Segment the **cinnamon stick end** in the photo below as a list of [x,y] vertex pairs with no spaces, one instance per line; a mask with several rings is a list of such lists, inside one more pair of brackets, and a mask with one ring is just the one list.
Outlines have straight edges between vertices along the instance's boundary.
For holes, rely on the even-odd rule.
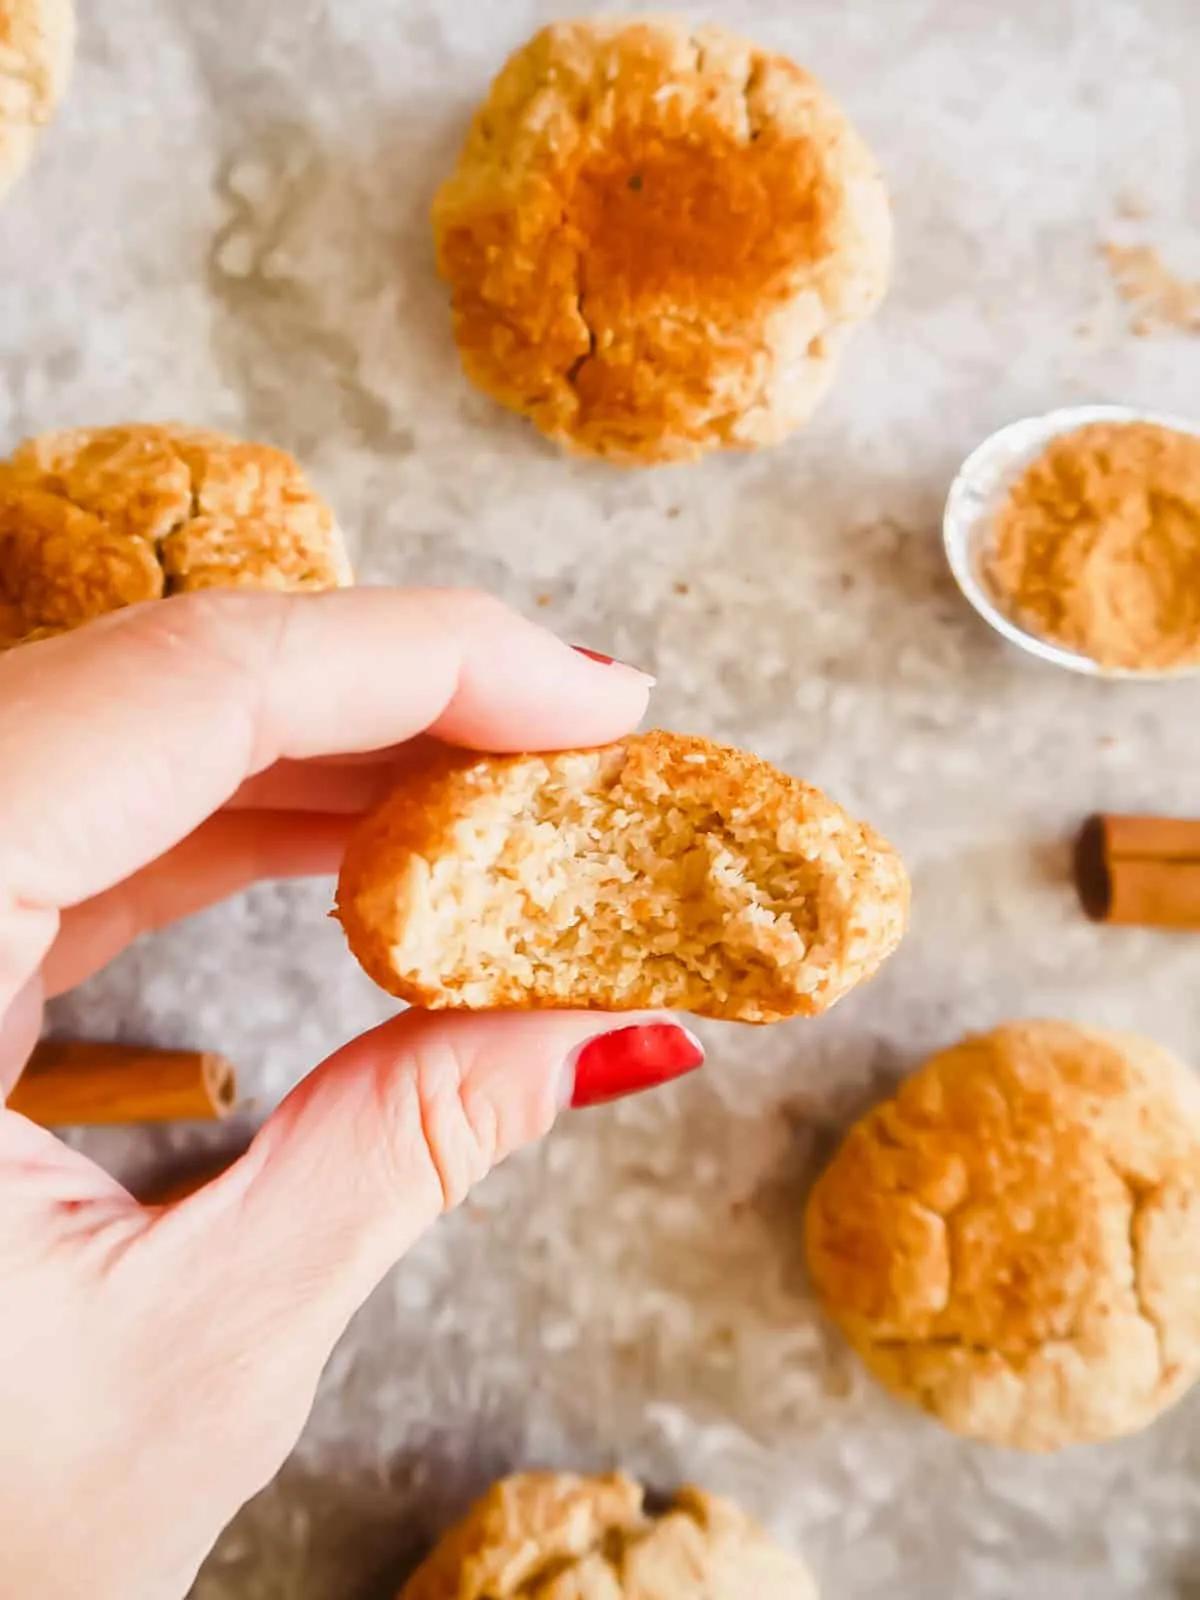
[[208,1053],[204,1057],[202,1068],[202,1081],[214,1115],[218,1120],[227,1116],[235,1109],[237,1101],[237,1079],[235,1067],[227,1058],[217,1054]]
[[1107,852],[1107,836],[1104,817],[1100,814],[1094,814],[1086,819],[1077,837],[1074,854],[1075,880],[1083,910],[1090,919],[1103,922],[1109,919],[1112,907],[1112,883]]

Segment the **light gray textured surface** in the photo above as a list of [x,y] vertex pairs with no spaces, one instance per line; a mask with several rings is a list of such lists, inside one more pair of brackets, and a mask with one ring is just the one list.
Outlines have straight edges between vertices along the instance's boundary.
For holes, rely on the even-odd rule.
[[[968,612],[941,565],[937,517],[953,466],[986,431],[1022,413],[1095,398],[1195,410],[1200,345],[1181,336],[1132,339],[1097,252],[1103,238],[1146,238],[1193,272],[1200,30],[1194,0],[724,0],[706,14],[792,51],[841,96],[881,156],[894,193],[900,250],[894,291],[809,431],[775,453],[638,476],[562,460],[460,380],[429,248],[426,208],[475,100],[504,53],[558,8],[525,0],[84,1],[80,62],[70,98],[28,178],[0,213],[0,436],[116,419],[178,417],[273,440],[300,453],[339,511],[364,577],[488,584],[566,633],[657,671],[656,720],[740,741],[822,784],[897,840],[916,878],[915,928],[882,977],[824,1021],[760,1031],[707,1027],[711,1069],[643,1102],[570,1120],[549,1144],[498,1173],[379,1289],[338,1349],[294,1461],[230,1529],[197,1583],[196,1600],[369,1600],[414,1547],[496,1472],[528,1462],[628,1466],[662,1485],[689,1476],[735,1494],[808,1552],[832,1599],[1157,1600],[1200,1593],[1200,1393],[1140,1439],[1051,1460],[1025,1460],[961,1444],[876,1393],[813,1311],[796,1226],[813,1162],[854,1110],[929,1048],[1012,1014],[1052,1013],[1147,1030],[1186,1054],[1200,1052],[1200,943],[1148,933],[1098,930],[1081,921],[1066,881],[1066,839],[1090,808],[1200,811],[1200,722],[1195,688],[1109,686],[1052,672],[1009,652]],[[328,1049],[389,1009],[344,954],[325,885],[262,889],[135,950],[54,1013],[60,1029],[216,1046],[237,1057],[261,1110]],[[108,1134],[87,1145],[130,1177],[167,1160],[166,1137]]]

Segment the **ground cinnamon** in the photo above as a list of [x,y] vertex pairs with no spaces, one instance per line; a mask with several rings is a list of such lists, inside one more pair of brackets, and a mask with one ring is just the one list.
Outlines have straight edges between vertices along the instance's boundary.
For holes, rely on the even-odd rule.
[[1119,292],[1136,312],[1132,330],[1138,334],[1148,333],[1159,327],[1172,328],[1186,332],[1200,332],[1200,282],[1185,280],[1170,271],[1155,248],[1146,244],[1125,246],[1107,242],[1104,252]]
[[984,573],[999,605],[1025,628],[1117,669],[1164,670],[1200,662],[1200,437],[1151,423],[1101,423],[1089,425],[1058,437],[1014,484],[998,514]]
[[1078,837],[1075,853],[1076,880],[1083,908],[1092,919],[1114,923],[1200,930],[1200,821],[1144,816],[1096,815],[1087,819]]
[[45,1040],[38,1045],[28,1066],[8,1097],[7,1107],[45,1126],[90,1125],[221,1118],[229,1113],[236,1103],[236,1073],[230,1061],[212,1052],[170,1050],[82,1041]]

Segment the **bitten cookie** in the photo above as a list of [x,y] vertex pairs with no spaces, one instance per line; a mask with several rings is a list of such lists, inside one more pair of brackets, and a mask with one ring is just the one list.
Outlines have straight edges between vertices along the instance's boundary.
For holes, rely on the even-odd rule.
[[833,99],[800,67],[715,27],[663,20],[623,22],[589,20],[548,26],[507,62],[475,118],[454,173],[436,196],[433,217],[440,270],[452,289],[455,331],[466,371],[481,388],[565,446],[630,464],[693,458],[708,450],[773,444],[809,417],[831,380],[845,337],[882,300],[890,268],[891,224],[886,193],[874,159]]
[[339,884],[337,910],[353,952],[376,983],[426,1008],[591,1007],[618,1010],[662,1007],[757,1023],[819,1013],[877,968],[900,940],[906,917],[909,885],[892,848],[816,790],[744,752],[697,738],[657,731],[597,749],[505,757],[442,750],[402,784],[360,827],[350,841]]
[[956,1431],[1001,1445],[1040,1451],[1116,1437],[1141,1428],[1183,1393],[1200,1371],[1200,1091],[1194,1075],[1157,1046],[1137,1037],[1044,1021],[1009,1024],[940,1053],[853,1128],[813,1191],[806,1217],[811,1274],[828,1310],[879,1380]]
[[0,468],[0,648],[72,628],[119,607],[188,590],[214,587],[319,590],[350,582],[350,569],[331,510],[309,485],[297,463],[283,451],[209,432],[170,425],[135,424],[46,434],[25,442]]
[[445,1537],[404,1588],[397,1600],[702,1600],[818,1600],[815,1585],[802,1561],[771,1543],[764,1532],[732,1504],[691,1488],[683,1488],[663,1513],[647,1512],[642,1487],[622,1475],[586,1478],[564,1473],[523,1473],[498,1482]]
[[0,0],[0,198],[22,173],[29,161],[40,127],[49,121],[65,89],[73,54],[75,29],[72,0]]

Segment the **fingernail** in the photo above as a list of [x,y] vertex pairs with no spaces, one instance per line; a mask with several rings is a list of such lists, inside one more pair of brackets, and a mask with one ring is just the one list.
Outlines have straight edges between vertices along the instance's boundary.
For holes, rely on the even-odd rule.
[[588,1040],[567,1060],[567,1103],[575,1109],[600,1104],[654,1087],[698,1068],[704,1062],[704,1050],[698,1039],[687,1029],[675,1023],[633,1025]]
[[578,653],[600,664],[618,666],[637,673],[651,683],[656,681],[652,675],[637,667],[606,654],[581,645],[576,644],[571,647]]

